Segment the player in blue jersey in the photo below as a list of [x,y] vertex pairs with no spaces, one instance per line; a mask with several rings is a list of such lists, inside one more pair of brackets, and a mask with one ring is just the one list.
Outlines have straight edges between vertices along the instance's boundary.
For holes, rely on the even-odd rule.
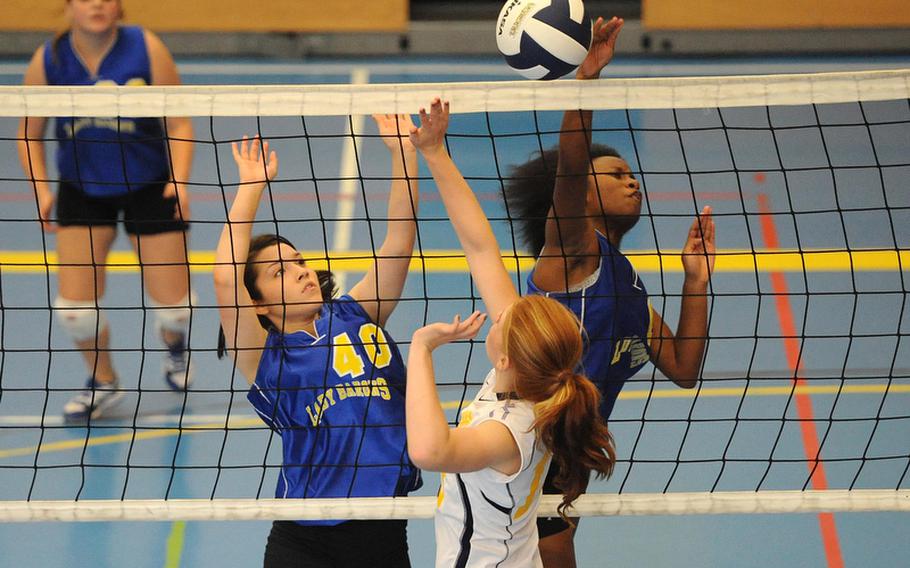
[[[649,303],[647,292],[635,269],[619,248],[623,236],[638,222],[642,200],[640,184],[623,158],[612,148],[591,144],[591,111],[571,111],[564,114],[558,148],[547,151],[515,169],[504,191],[509,212],[518,224],[526,246],[538,259],[528,283],[530,292],[547,295],[567,305],[582,320],[589,342],[583,362],[584,370],[602,393],[601,417],[607,421],[624,382],[649,361],[681,388],[693,388],[698,380],[707,336],[707,288],[714,264],[715,230],[710,207],[705,207],[692,224],[681,255],[685,272],[679,326],[675,335]],[[540,548],[546,566],[574,566],[573,527],[558,518],[539,519]],[[576,79],[596,79],[611,59],[623,21],[617,17],[606,22],[600,18],[594,23],[594,39],[588,55],[577,72]],[[552,468],[544,492],[559,493],[553,482],[559,468]]]
[[[144,286],[155,325],[167,349],[163,365],[166,383],[175,390],[186,390],[191,378],[187,346],[191,304],[186,250],[189,201],[186,187],[192,160],[192,143],[192,125],[188,119],[128,118],[56,118],[58,189],[56,195],[50,184],[44,146],[45,118],[31,117],[20,122],[18,146],[21,164],[35,191],[39,218],[45,231],[55,231],[59,266],[59,290],[53,306],[64,329],[82,352],[89,374],[88,386],[65,405],[63,414],[70,420],[98,418],[122,396],[109,351],[110,329],[98,304],[105,293],[105,261],[116,235],[116,226],[121,213],[126,231],[143,267]],[[179,76],[170,53],[156,35],[139,27],[120,25],[122,10],[119,0],[68,0],[65,5],[71,28],[37,49],[26,71],[24,84],[90,86],[179,84]]]
[[[373,497],[403,496],[420,486],[420,476],[407,455],[405,425],[405,366],[397,346],[383,327],[399,300],[407,276],[416,235],[417,155],[406,136],[411,123],[408,116],[375,116],[392,158],[392,181],[387,218],[387,235],[365,275],[347,294],[334,299],[332,275],[312,269],[288,240],[274,234],[251,238],[251,224],[268,181],[276,176],[279,161],[267,142],[245,139],[233,148],[241,182],[216,251],[215,284],[225,344],[238,369],[251,385],[248,398],[259,415],[282,439],[283,459],[275,495],[280,498]],[[405,521],[322,521],[274,522],[266,549],[264,566],[363,566],[394,567],[409,566]]]

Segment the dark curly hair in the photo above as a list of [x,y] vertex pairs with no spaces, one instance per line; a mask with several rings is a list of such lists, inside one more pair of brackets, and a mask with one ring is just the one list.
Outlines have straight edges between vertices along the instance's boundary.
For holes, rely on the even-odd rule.
[[[288,239],[278,234],[261,234],[252,238],[249,247],[243,274],[243,283],[249,294],[251,299],[257,301],[262,299],[262,295],[256,284],[257,272],[254,267],[254,258],[263,250],[271,246],[284,244],[296,249]],[[326,270],[317,270],[316,272],[322,296],[323,302],[329,302],[337,292],[337,287],[333,273]],[[218,348],[217,352],[218,358],[222,358],[226,352],[226,342],[223,329],[219,327]],[[276,327],[265,315],[257,315],[260,324],[266,331],[272,331]]]
[[[546,220],[552,206],[558,162],[558,148],[554,147],[534,154],[528,162],[512,168],[507,182],[504,187],[504,200],[509,217],[517,223],[519,238],[526,249],[536,257],[540,255],[545,243]],[[612,147],[600,144],[590,144],[590,160],[604,156],[622,158],[618,151]]]

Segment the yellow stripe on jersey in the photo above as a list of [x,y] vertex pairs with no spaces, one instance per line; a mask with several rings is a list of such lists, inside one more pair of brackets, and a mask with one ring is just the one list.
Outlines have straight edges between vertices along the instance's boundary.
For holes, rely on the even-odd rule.
[[440,475],[440,482],[439,489],[437,495],[437,509],[441,509],[444,499],[444,486],[446,473],[442,472]]
[[527,513],[533,503],[534,499],[538,496],[540,486],[546,467],[549,462],[549,455],[545,455],[540,461],[536,467],[528,495],[524,502],[516,512],[515,520],[520,519],[523,515]]
[[651,342],[654,335],[654,318],[655,312],[650,300],[649,298],[648,302],[649,316],[649,322],[647,335],[646,340],[649,347],[651,346]]

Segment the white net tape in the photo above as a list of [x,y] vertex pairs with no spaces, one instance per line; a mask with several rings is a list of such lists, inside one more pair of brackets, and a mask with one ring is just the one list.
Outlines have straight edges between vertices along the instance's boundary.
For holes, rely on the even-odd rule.
[[171,116],[288,116],[363,115],[377,113],[412,113],[437,96],[450,101],[454,113],[562,110],[572,108],[599,110],[622,109],[669,109],[816,104],[906,99],[910,94],[910,69],[851,73],[659,79],[614,79],[581,82],[563,81],[545,83],[507,82],[280,86],[85,87],[0,87],[0,116],[13,117],[29,116],[144,117]]
[[[437,497],[411,497],[402,498],[322,499],[198,500],[194,499],[117,501],[113,500],[79,501],[77,505],[53,501],[7,502],[0,511],[0,522],[74,521],[272,520],[342,519],[408,519],[433,518]],[[603,516],[757,514],[832,512],[910,511],[910,491],[864,490],[845,491],[830,490],[826,491],[779,491],[651,494],[582,495],[575,503],[571,514],[580,516]],[[543,497],[537,516],[555,516],[561,497],[549,495]]]

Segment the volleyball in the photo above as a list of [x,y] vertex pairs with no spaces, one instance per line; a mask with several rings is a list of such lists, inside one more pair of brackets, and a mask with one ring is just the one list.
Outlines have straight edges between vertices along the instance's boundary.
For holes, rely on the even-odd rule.
[[587,14],[582,0],[507,0],[500,12],[497,22],[496,35],[498,49],[503,54],[508,65],[526,78],[548,80],[560,78],[575,69],[584,60],[592,40],[592,23]]

